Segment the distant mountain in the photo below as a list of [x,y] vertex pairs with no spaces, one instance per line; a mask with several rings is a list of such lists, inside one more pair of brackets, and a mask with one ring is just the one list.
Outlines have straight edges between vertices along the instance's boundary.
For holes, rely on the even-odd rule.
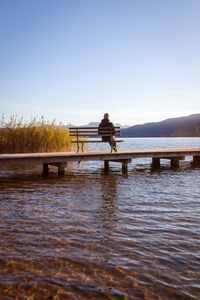
[[87,125],[82,126],[84,127],[98,127],[98,126],[100,122],[91,122]]
[[146,123],[141,125],[135,125],[125,129],[121,129],[121,135],[124,137],[196,137],[200,136],[200,114],[193,114],[193,115],[182,117],[176,118],[172,118],[159,122]]
[[[87,125],[84,125],[84,127],[98,127],[100,123],[101,122],[91,122]],[[128,125],[122,125],[118,123],[116,123],[115,126],[119,126],[121,128],[127,128],[130,126]]]
[[129,125],[122,125],[118,123],[116,123],[115,126],[119,126],[122,130],[123,129],[130,127]]

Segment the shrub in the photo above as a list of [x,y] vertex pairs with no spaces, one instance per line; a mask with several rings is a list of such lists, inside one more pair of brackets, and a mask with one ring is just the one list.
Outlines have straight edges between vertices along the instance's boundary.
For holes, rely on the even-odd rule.
[[17,115],[12,115],[8,121],[5,120],[4,115],[2,115],[0,121],[0,153],[25,153],[48,152],[53,152],[72,151],[71,137],[69,136],[69,132],[62,123],[56,124],[55,120],[50,123],[45,121],[44,117],[39,118],[35,117],[29,122],[25,121],[22,116],[19,119]]

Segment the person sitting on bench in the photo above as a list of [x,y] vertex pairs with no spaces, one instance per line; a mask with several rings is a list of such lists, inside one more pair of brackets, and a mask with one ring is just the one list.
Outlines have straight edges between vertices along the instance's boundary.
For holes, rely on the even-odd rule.
[[[104,114],[104,119],[102,119],[100,124],[99,125],[98,130],[98,134],[101,135],[102,135],[102,141],[104,142],[108,142],[115,152],[116,151],[117,151],[116,143],[115,138],[115,132],[116,134],[115,128],[113,123],[109,121],[109,114],[107,113]],[[106,134],[105,132],[106,130]]]

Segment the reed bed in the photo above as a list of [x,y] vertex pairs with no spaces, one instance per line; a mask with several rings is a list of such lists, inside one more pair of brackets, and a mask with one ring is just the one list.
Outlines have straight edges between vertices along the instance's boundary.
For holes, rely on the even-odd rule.
[[16,115],[11,115],[8,121],[5,120],[4,115],[2,115],[0,121],[0,153],[25,153],[48,152],[58,152],[73,151],[73,144],[71,144],[71,137],[69,136],[69,132],[61,122],[58,126],[55,120],[50,123],[43,118],[45,117],[35,117],[29,122],[25,121],[22,116],[20,118]]

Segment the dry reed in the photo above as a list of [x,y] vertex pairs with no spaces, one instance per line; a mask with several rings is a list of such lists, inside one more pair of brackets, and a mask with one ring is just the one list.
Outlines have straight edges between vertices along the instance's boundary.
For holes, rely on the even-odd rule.
[[12,115],[8,121],[5,120],[4,115],[2,115],[0,121],[0,153],[25,153],[48,152],[53,152],[72,151],[71,137],[69,135],[69,131],[60,122],[57,126],[55,120],[50,123],[45,121],[44,117],[39,118],[35,117],[29,122],[25,121],[22,116],[20,119],[17,115]]

